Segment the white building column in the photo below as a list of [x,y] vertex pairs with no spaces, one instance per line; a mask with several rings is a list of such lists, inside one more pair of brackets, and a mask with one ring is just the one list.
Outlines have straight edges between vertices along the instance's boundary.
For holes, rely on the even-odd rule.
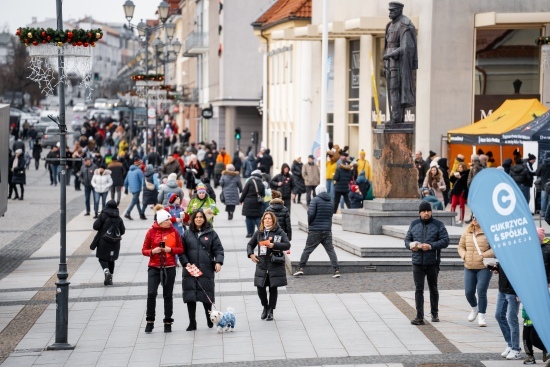
[[371,63],[373,48],[373,35],[362,35],[360,38],[360,72],[359,81],[360,85],[359,94],[359,148],[364,150],[366,153],[366,158],[372,165],[373,153],[373,148],[372,127],[371,123],[372,99],[374,92],[372,88],[372,71],[373,63]]
[[312,59],[312,43],[307,41],[301,41],[299,47],[293,47],[293,70],[297,70],[293,76],[293,84],[298,91],[298,95],[295,101],[297,108],[295,112],[296,117],[294,125],[293,141],[297,153],[302,156],[302,160],[305,162],[308,155],[312,154],[311,150],[316,134],[319,121],[312,121],[312,75],[311,71]]
[[348,109],[348,76],[349,72],[348,57],[348,46],[346,38],[336,38],[334,42],[334,118],[333,143],[338,144],[342,149],[347,143],[348,117],[347,115]]
[[268,67],[268,55],[267,44],[263,43],[261,47],[262,47],[263,59],[263,67],[262,90],[262,102],[263,106],[262,115],[262,133],[260,146],[268,146],[269,110],[268,105],[269,101],[268,98],[269,94],[268,75],[269,70]]

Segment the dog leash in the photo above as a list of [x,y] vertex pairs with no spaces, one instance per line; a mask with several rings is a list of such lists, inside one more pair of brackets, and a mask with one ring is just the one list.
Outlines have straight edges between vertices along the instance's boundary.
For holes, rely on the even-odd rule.
[[190,275],[194,277],[197,283],[214,309],[217,310],[217,309],[214,303],[208,295],[198,278],[203,274],[201,270],[196,267],[196,265],[191,265],[186,268]]

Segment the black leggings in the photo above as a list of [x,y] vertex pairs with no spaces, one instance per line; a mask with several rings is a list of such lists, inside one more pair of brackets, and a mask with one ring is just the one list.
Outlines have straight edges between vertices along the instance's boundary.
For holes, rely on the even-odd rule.
[[[191,322],[196,320],[196,309],[197,303],[195,302],[187,302],[186,304],[187,306],[189,318]],[[207,320],[209,320],[210,315],[209,314],[209,310],[210,312],[212,308],[212,304],[208,303],[203,303],[203,305],[205,312]]]
[[523,331],[523,341],[525,352],[529,355],[533,355],[534,351],[533,350],[533,346],[534,346],[541,350],[545,352],[546,350],[535,329],[533,326],[524,326]]
[[351,207],[350,199],[349,198],[348,193],[339,192],[335,192],[334,203],[333,213],[337,213],[338,208],[340,204],[340,198],[343,197],[345,204],[348,209],[352,208]]
[[[270,287],[269,275],[267,276],[263,287],[257,287],[258,295],[261,301],[262,306],[271,308],[275,310],[278,296],[278,287]],[[268,302],[267,289],[269,286],[269,300]]]
[[109,271],[112,275],[114,272],[115,263],[114,261],[110,261],[99,259],[98,259],[101,266],[103,270],[108,269],[109,269]]
[[[24,196],[24,185],[22,184],[11,184],[9,185],[10,190],[9,195],[11,198],[12,188],[15,193],[15,198],[23,198]],[[17,185],[21,186],[20,187],[20,192],[21,190],[20,196],[17,189]]]

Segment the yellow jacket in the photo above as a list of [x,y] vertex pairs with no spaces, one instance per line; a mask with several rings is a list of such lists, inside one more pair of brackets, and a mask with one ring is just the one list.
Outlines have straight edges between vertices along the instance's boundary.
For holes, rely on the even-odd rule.
[[335,175],[337,167],[337,163],[329,160],[327,160],[326,165],[326,179],[328,180],[332,180],[334,175]]
[[372,182],[372,171],[369,163],[368,160],[364,159],[358,159],[357,162],[357,172],[358,176],[361,172],[361,171],[365,171],[365,175],[368,180]]

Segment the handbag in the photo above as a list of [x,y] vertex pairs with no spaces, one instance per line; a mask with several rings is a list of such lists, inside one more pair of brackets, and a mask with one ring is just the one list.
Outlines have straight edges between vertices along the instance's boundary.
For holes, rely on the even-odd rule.
[[120,230],[118,226],[118,223],[113,223],[109,228],[103,236],[103,239],[107,241],[108,242],[115,243],[121,240],[122,239]]
[[[483,258],[482,261],[485,267],[494,267],[498,261],[497,260],[496,258]],[[476,239],[475,232],[473,235],[474,246],[475,245],[477,251],[480,256],[483,256]]]
[[273,251],[271,254],[271,262],[277,264],[285,263],[286,261],[285,257],[285,253],[281,251]]
[[263,202],[264,202],[262,197],[260,196],[257,185],[254,178],[253,180],[252,178],[252,181],[255,187],[257,196],[257,202],[263,204]]
[[222,193],[220,195],[220,201],[225,204],[225,196],[222,190]]

